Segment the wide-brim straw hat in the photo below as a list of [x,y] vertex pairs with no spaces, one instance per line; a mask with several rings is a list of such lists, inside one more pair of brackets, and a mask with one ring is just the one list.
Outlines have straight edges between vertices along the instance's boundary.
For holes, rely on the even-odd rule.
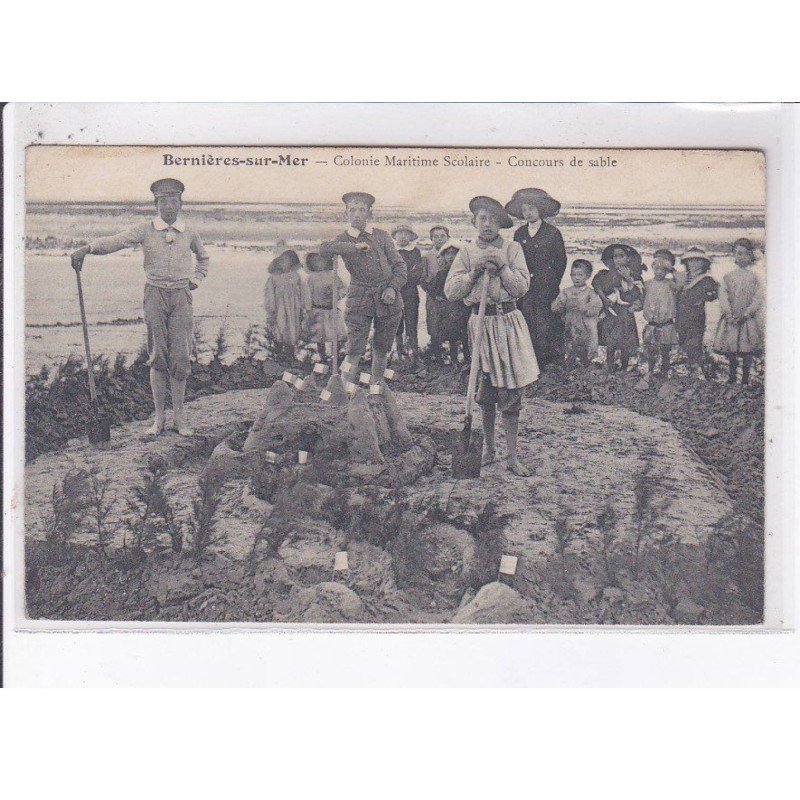
[[412,237],[412,241],[418,239],[418,236],[415,231],[411,228],[409,224],[401,223],[396,225],[391,232],[393,238],[397,233],[401,231],[405,231],[409,233]]
[[703,249],[699,247],[691,247],[685,252],[681,258],[681,263],[686,264],[690,260],[702,260],[705,264],[706,268],[710,268],[711,264],[711,259],[708,257]]
[[613,255],[614,250],[621,249],[625,251],[628,257],[629,266],[633,272],[648,269],[643,265],[641,256],[637,250],[631,246],[623,243],[613,243],[605,248],[602,253],[601,260],[604,265],[610,268],[614,268]]
[[493,198],[486,196],[477,196],[472,198],[469,204],[469,208],[474,216],[481,210],[487,210],[497,215],[500,220],[500,227],[505,229],[513,227],[513,222],[503,205],[498,201]]
[[341,197],[342,201],[346,206],[350,201],[360,200],[366,202],[370,208],[376,202],[376,198],[367,192],[355,191],[346,193]]
[[534,202],[539,210],[540,217],[544,218],[556,216],[559,212],[561,207],[560,203],[552,197],[544,190],[537,188],[524,188],[515,192],[511,200],[506,204],[505,208],[510,215],[519,219],[523,219],[522,208],[523,201]]

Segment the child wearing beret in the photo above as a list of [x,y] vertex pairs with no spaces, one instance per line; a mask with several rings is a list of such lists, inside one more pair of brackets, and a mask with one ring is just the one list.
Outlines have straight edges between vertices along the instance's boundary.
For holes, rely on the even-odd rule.
[[[496,461],[495,440],[495,425],[497,408],[501,412],[506,436],[507,454],[507,468],[517,476],[530,476],[531,470],[519,461],[517,453],[518,426],[523,389],[538,378],[539,370],[525,319],[517,307],[517,300],[527,293],[530,282],[530,275],[520,243],[503,241],[499,232],[501,228],[511,228],[513,224],[503,205],[493,198],[478,196],[471,200],[469,206],[478,237],[475,242],[465,243],[459,250],[445,283],[445,294],[449,301],[463,301],[473,311],[469,324],[471,346],[478,349],[480,361],[480,378],[476,401],[481,408],[484,437],[483,464]],[[486,314],[482,330],[477,329],[479,304],[482,287],[488,281]]]
[[276,354],[280,359],[293,360],[296,347],[299,343],[304,320],[311,310],[312,304],[308,283],[299,271],[301,264],[297,253],[291,249],[285,251],[272,260],[268,268],[268,276],[264,288],[264,306],[266,314],[266,327],[275,342],[277,350]]
[[403,301],[400,291],[406,281],[407,268],[404,259],[399,255],[389,234],[370,223],[375,196],[364,192],[349,192],[342,196],[349,227],[334,240],[322,243],[319,252],[324,257],[340,256],[351,277],[347,293],[345,320],[347,328],[347,357],[342,369],[352,369],[365,353],[370,330],[373,328],[371,384],[382,384],[388,357],[403,315]]
[[190,370],[190,359],[193,342],[193,304],[192,295],[207,275],[209,257],[197,234],[181,216],[184,183],[172,178],[164,178],[154,182],[150,188],[154,198],[157,215],[151,220],[115,235],[98,239],[74,251],[71,256],[72,268],[81,271],[86,254],[104,255],[141,245],[145,278],[143,310],[146,324],[151,387],[155,410],[154,425],[146,432],[153,437],[164,432],[167,388],[168,381],[172,400],[174,429],[182,436],[190,436],[194,433],[188,422],[184,407],[185,386]]

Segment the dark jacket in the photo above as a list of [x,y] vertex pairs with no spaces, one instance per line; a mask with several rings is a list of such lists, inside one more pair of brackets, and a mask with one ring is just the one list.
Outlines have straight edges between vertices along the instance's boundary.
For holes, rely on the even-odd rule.
[[529,303],[537,307],[544,306],[549,310],[552,303],[559,294],[560,284],[566,269],[567,259],[563,237],[556,227],[543,220],[535,236],[530,236],[527,223],[518,228],[512,238],[521,245],[531,277],[530,287],[526,297]]

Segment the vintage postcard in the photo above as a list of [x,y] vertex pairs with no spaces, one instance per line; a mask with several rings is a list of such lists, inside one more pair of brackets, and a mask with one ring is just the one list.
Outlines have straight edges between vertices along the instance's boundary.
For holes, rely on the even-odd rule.
[[247,146],[133,146],[38,144],[27,147],[25,163],[25,367],[24,618],[35,622],[252,623],[475,626],[539,625],[760,626],[764,616],[764,361],[766,330],[766,157],[757,150],[673,150]]

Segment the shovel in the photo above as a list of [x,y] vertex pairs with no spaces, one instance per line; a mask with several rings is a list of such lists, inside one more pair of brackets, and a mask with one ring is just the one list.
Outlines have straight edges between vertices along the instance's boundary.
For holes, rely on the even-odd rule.
[[480,477],[482,456],[483,438],[479,433],[472,437],[472,408],[477,380],[481,349],[484,333],[484,322],[489,282],[489,276],[487,273],[482,285],[476,330],[477,334],[472,345],[471,361],[467,393],[465,418],[463,430],[459,434],[453,446],[452,453],[452,474],[454,478],[475,478]]
[[331,394],[331,401],[337,405],[345,405],[348,399],[342,379],[339,373],[338,354],[339,343],[338,336],[339,310],[338,277],[337,272],[338,260],[334,257],[334,267],[332,273],[332,308],[334,312],[333,316],[334,320],[333,325],[334,329],[332,345],[332,355],[331,374],[326,387]]
[[94,445],[110,441],[110,421],[100,414],[93,371],[93,364],[90,347],[80,272],[77,268],[75,272],[76,276],[80,309],[87,364],[87,370],[92,412],[92,416],[86,423],[86,431],[90,443]]

